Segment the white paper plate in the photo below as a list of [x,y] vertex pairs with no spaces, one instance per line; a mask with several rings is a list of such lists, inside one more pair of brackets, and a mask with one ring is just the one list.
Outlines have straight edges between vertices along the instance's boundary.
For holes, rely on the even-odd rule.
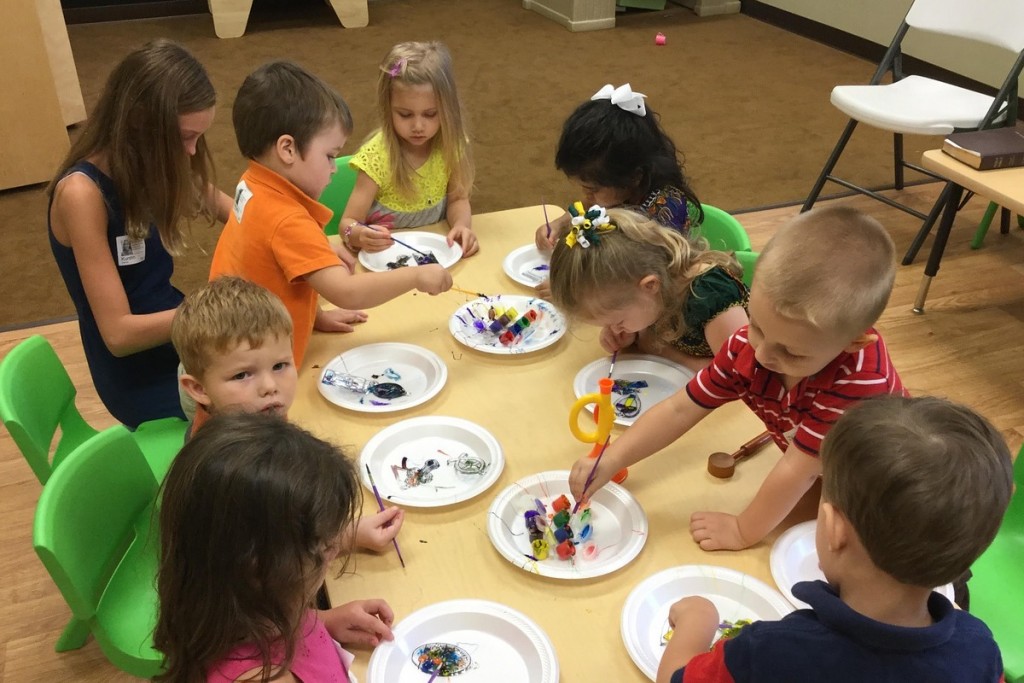
[[[399,240],[424,253],[433,253],[442,267],[449,268],[461,259],[463,252],[461,245],[455,241],[450,248],[447,244],[446,236],[427,232],[411,232],[395,231],[394,234]],[[418,256],[413,251],[406,247],[394,242],[389,248],[379,252],[368,252],[364,250],[360,251],[358,257],[361,264],[370,271],[381,272],[389,270],[387,264],[403,256]],[[410,258],[407,263],[414,268],[417,264],[415,258]]]
[[532,243],[518,248],[509,253],[504,260],[502,266],[505,273],[513,280],[528,287],[535,287],[544,281],[548,279],[550,255],[543,254]]
[[777,620],[792,611],[792,607],[780,593],[753,577],[731,569],[708,565],[684,565],[664,570],[647,578],[635,587],[624,604],[621,621],[621,634],[627,650],[634,663],[652,680],[656,680],[656,674],[663,650],[663,637],[668,630],[668,612],[673,603],[684,597],[695,595],[705,597],[715,605],[722,620],[733,622],[743,619],[752,620]]
[[[623,417],[617,408],[615,423],[626,426],[633,424],[637,418],[656,404],[680,390],[695,375],[692,371],[677,363],[656,355],[632,354],[619,354],[615,365],[613,379],[632,381],[647,381],[648,387],[639,389],[636,394],[640,402],[640,412],[632,417]],[[600,358],[581,369],[574,378],[573,389],[577,398],[585,394],[598,392],[598,381],[607,376],[610,365],[610,358]],[[613,405],[624,396],[613,391],[612,398]],[[587,409],[592,412],[593,406],[588,404]]]
[[[318,381],[319,392],[329,401],[341,407],[360,412],[390,412],[402,410],[422,404],[437,394],[445,384],[447,377],[447,367],[438,355],[420,346],[402,343],[378,343],[357,347],[339,355],[324,366]],[[329,370],[341,375],[345,373],[369,380],[378,374],[378,382],[396,382],[405,389],[406,395],[398,398],[387,400],[324,383],[324,375]],[[398,380],[387,379],[383,374],[388,368],[400,375]]]
[[[816,519],[795,525],[782,534],[773,545],[770,554],[770,567],[773,578],[779,589],[797,609],[809,608],[810,606],[794,597],[791,590],[795,583],[803,581],[826,580],[819,567],[815,543]],[[951,583],[935,589],[953,602],[954,598],[954,590]]]
[[434,604],[419,610],[402,620],[393,630],[395,638],[376,647],[370,659],[367,670],[367,683],[425,683],[431,676],[418,669],[413,656],[421,646],[433,643],[450,644],[462,648],[473,661],[469,669],[450,678],[438,676],[437,683],[456,680],[460,683],[494,683],[502,681],[540,683],[557,683],[559,679],[559,665],[553,645],[545,632],[533,621],[519,611],[497,603],[483,600],[455,600]]
[[[497,295],[489,297],[480,297],[461,306],[450,318],[449,327],[451,333],[461,344],[486,353],[502,355],[524,354],[544,349],[555,343],[565,334],[567,326],[565,316],[549,302],[535,297],[515,295]],[[510,345],[502,345],[497,335],[487,330],[481,332],[474,326],[475,322],[488,323],[487,312],[491,306],[514,307],[518,317],[522,317],[531,308],[539,313],[539,318]]]
[[[382,498],[399,505],[415,507],[439,507],[465,501],[485,491],[499,478],[504,466],[502,449],[494,436],[482,427],[463,418],[424,416],[401,421],[382,430],[372,437],[362,449],[359,472],[365,486],[372,491],[366,471],[368,465]],[[422,467],[428,459],[436,459],[440,466],[430,473],[431,481],[407,487],[404,472],[399,469],[403,458],[407,458],[407,468]],[[480,474],[460,472],[456,465],[463,454],[484,463],[484,469]]]
[[488,511],[488,534],[495,548],[507,560],[529,572],[557,579],[587,579],[611,573],[625,566],[637,556],[645,544],[648,532],[648,523],[646,515],[636,499],[624,488],[612,482],[592,494],[591,501],[593,535],[588,539],[597,545],[599,552],[595,558],[585,558],[579,551],[572,562],[559,559],[552,550],[548,560],[534,561],[526,555],[533,552],[526,530],[524,511],[533,507],[534,498],[549,506],[552,500],[563,494],[569,495],[568,471],[549,471],[523,478],[500,493]]

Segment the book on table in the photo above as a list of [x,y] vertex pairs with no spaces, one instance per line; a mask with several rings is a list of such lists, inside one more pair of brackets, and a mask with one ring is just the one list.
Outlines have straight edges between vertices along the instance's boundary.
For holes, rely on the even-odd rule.
[[986,170],[1024,166],[1024,127],[1006,127],[952,134],[945,139],[942,146],[943,151],[958,160],[979,170]]

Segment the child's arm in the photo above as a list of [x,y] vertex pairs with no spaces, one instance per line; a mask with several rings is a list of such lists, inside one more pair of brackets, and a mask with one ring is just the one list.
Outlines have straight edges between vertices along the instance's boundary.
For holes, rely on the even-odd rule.
[[717,354],[732,335],[738,330],[750,322],[746,310],[740,305],[734,305],[723,311],[708,322],[704,328],[704,336],[713,354]]
[[472,218],[470,201],[467,196],[449,194],[447,211],[446,215],[450,228],[447,237],[450,246],[453,241],[458,241],[463,249],[463,255],[467,257],[476,253],[479,247],[477,238],[471,227]]
[[318,307],[314,323],[314,329],[321,332],[334,333],[349,333],[355,330],[354,325],[366,322],[368,316],[366,312],[358,310],[354,311],[342,308],[335,308],[326,310]]
[[342,265],[326,267],[306,275],[306,280],[320,295],[339,308],[354,309],[371,308],[386,302],[412,289],[433,295],[449,290],[453,284],[450,273],[437,263],[421,266],[407,267],[385,272],[376,272],[353,275]]
[[776,464],[763,483],[748,506],[737,516],[719,512],[696,512],[691,515],[690,529],[693,539],[705,550],[737,550],[749,547],[758,542],[782,521],[821,474],[820,458],[808,454],[791,445]]
[[371,228],[364,223],[379,189],[378,184],[364,172],[359,170],[356,182],[339,224],[342,234],[350,230],[345,242],[352,249],[364,249],[370,252],[377,252],[388,248],[392,245],[390,230],[382,225],[375,225]]
[[387,602],[381,599],[370,599],[354,601],[325,611],[318,611],[319,616],[333,639],[344,645],[349,644],[367,645],[375,648],[383,640],[393,641],[394,637],[390,627],[394,619],[394,614]]
[[704,597],[691,596],[681,599],[672,605],[669,612],[669,623],[673,631],[672,637],[667,644],[661,658],[656,679],[657,683],[669,683],[673,674],[681,668],[686,666],[694,656],[708,652],[719,624],[719,614],[714,605]]
[[233,207],[233,202],[231,197],[210,183],[207,189],[207,195],[206,199],[208,209],[213,216],[221,223],[226,223]]
[[116,357],[123,357],[169,342],[174,309],[148,314],[133,314],[129,307],[127,295],[121,282],[107,239],[107,209],[98,188],[83,174],[71,174],[56,187],[51,211],[52,223],[55,229],[62,228],[74,255],[88,303],[97,323],[100,334],[108,350]]
[[[623,468],[634,464],[671,444],[711,412],[695,403],[684,388],[645,412],[621,437],[609,444],[594,474],[594,478],[587,490],[588,497],[605,485],[615,473]],[[575,499],[582,500],[585,484],[596,461],[585,456],[573,465],[569,479],[570,490]]]
[[543,224],[538,227],[535,236],[535,242],[536,246],[539,251],[550,251],[554,248],[555,242],[562,231],[570,225],[571,217],[568,213],[564,213],[560,216],[550,221],[550,230],[548,223]]

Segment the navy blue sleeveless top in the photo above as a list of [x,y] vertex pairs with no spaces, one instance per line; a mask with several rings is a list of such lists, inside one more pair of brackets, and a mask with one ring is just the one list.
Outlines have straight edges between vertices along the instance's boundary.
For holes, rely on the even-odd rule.
[[[48,211],[48,233],[51,250],[76,309],[85,353],[92,378],[101,400],[114,417],[132,429],[145,421],[172,416],[184,418],[179,399],[177,378],[178,356],[170,342],[124,357],[115,357],[106,347],[87,299],[72,249],[59,243],[53,233]],[[170,284],[173,271],[173,260],[162,244],[157,230],[152,225],[143,247],[125,236],[124,217],[113,181],[90,162],[81,161],[70,168],[65,175],[78,172],[90,178],[100,190],[107,208],[107,240],[132,314],[148,314],[177,308],[184,295]]]

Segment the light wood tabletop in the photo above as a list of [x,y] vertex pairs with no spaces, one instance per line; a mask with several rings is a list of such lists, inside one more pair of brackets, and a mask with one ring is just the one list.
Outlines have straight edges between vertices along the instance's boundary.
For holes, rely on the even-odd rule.
[[[706,509],[738,512],[747,504],[780,454],[774,445],[739,465],[732,480],[715,480],[706,471],[707,456],[714,451],[732,451],[764,429],[762,423],[738,401],[719,409],[665,451],[633,467],[625,484],[645,511],[650,525],[646,545],[633,562],[611,574],[579,581],[540,577],[500,557],[487,536],[488,510],[493,500],[515,481],[543,471],[565,470],[591,447],[574,439],[568,428],[569,409],[574,401],[573,378],[582,367],[606,355],[599,346],[597,328],[576,324],[552,347],[522,355],[492,356],[463,346],[449,331],[449,318],[472,296],[451,292],[436,296],[409,293],[369,312],[370,320],[351,335],[314,334],[300,374],[300,385],[290,416],[297,424],[345,448],[354,459],[372,435],[395,422],[418,416],[452,416],[470,420],[491,432],[502,446],[506,465],[496,484],[476,497],[455,505],[433,508],[410,507],[398,540],[407,566],[403,570],[393,548],[380,554],[356,553],[341,578],[332,573],[326,582],[334,605],[358,598],[384,597],[396,611],[396,622],[433,603],[459,598],[486,599],[507,605],[533,619],[549,636],[558,655],[562,681],[609,679],[639,683],[647,678],[630,660],[620,635],[620,617],[625,598],[638,583],[661,570],[684,564],[715,564],[747,573],[774,587],[769,568],[769,551],[779,529],[756,547],[740,552],[705,553],[689,538],[688,523],[691,512]],[[338,354],[361,345],[382,342],[402,342],[420,345],[442,357],[449,374],[441,393],[420,406],[399,412],[370,414],[339,408],[322,397],[317,388],[321,368]],[[482,245],[480,253],[451,267],[456,287],[492,294],[530,294],[530,290],[510,279],[502,270],[502,261],[513,248],[532,243],[535,227],[544,222],[540,206],[475,216],[473,225]],[[813,517],[815,500],[809,495],[780,528]],[[354,671],[362,683],[391,683],[365,679],[369,651],[358,651]],[[364,514],[378,510],[371,492],[364,495]],[[561,211],[548,207],[552,219]],[[624,429],[616,426],[613,439]]]

